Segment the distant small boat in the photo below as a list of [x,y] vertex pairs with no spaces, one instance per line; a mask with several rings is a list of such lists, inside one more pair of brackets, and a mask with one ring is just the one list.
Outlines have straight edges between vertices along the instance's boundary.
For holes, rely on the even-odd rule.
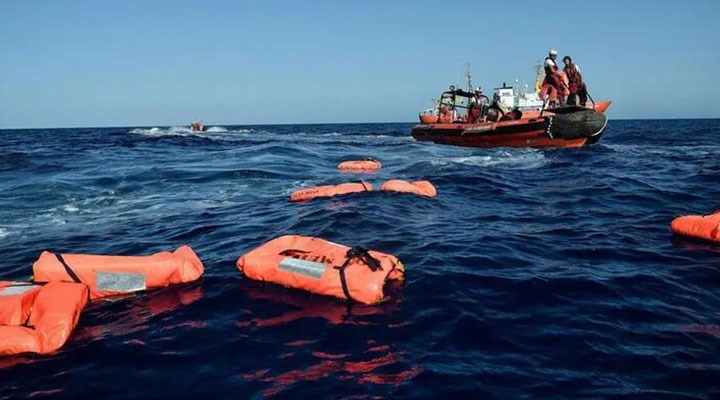
[[192,124],[191,122],[189,129],[194,132],[202,132],[206,131],[206,127],[200,122],[193,122]]

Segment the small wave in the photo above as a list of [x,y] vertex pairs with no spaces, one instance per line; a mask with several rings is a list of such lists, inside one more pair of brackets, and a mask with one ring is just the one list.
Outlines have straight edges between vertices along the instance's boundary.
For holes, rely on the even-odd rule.
[[503,151],[497,154],[478,156],[457,157],[450,160],[454,163],[472,166],[489,167],[501,167],[515,169],[532,169],[544,166],[548,161],[542,152],[534,150],[532,151]]
[[206,129],[207,134],[208,133],[221,133],[228,132],[228,129],[224,128],[226,127],[218,126],[213,126]]
[[146,128],[134,128],[127,133],[131,134],[155,137],[200,137],[210,139],[221,139],[232,140],[235,134],[244,134],[255,133],[255,130],[251,129],[242,129],[230,130],[221,126],[212,126],[203,132],[193,131],[186,127],[174,127],[162,128],[158,127]]
[[148,136],[183,136],[194,133],[187,128],[179,127],[173,127],[165,128],[153,127],[148,129],[146,128],[135,128],[128,133],[132,134],[136,134]]
[[0,239],[6,237],[10,235],[10,233],[7,229],[3,228],[0,228]]

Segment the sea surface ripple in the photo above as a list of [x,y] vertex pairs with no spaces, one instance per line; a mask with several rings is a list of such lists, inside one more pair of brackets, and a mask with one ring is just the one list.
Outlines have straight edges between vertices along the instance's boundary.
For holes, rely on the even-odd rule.
[[[192,245],[205,264],[206,274],[200,282],[89,304],[68,344],[54,355],[0,358],[0,398],[46,397],[123,399],[128,398],[443,398],[536,399],[540,398],[697,399],[720,396],[720,246],[673,238],[668,223],[678,215],[711,213],[720,207],[720,120],[613,121],[600,144],[578,149],[469,149],[415,142],[409,134],[412,124],[376,124],[217,126],[202,134],[178,127],[0,130],[0,279],[28,279],[32,264],[42,251],[137,255]],[[407,267],[407,283],[391,292],[392,300],[377,306],[347,306],[341,302],[243,278],[235,266],[237,257],[273,238],[285,234],[313,235],[348,245],[359,245],[397,255]],[[295,188],[363,179],[378,187],[389,178],[432,181],[438,189],[437,199],[373,192],[293,204],[288,197]],[[369,156],[381,160],[384,169],[364,176],[342,173],[335,168],[340,161]]]

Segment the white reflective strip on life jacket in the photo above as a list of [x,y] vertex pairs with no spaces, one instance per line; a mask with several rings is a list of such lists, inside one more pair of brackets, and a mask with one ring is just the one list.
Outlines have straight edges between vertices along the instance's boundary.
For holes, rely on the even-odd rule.
[[0,296],[8,296],[19,295],[27,292],[41,286],[37,285],[20,283],[20,281],[17,285],[13,285],[7,286],[1,289],[0,290]]
[[146,279],[144,273],[126,272],[107,272],[97,271],[96,273],[97,289],[103,291],[112,291],[126,293],[141,291],[146,290]]
[[314,278],[319,279],[328,267],[328,264],[310,261],[287,257],[281,261],[278,268],[291,272]]

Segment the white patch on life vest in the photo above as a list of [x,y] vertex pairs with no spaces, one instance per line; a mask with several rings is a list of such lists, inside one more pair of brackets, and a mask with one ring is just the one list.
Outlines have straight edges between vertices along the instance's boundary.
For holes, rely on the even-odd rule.
[[97,289],[103,291],[110,291],[126,293],[141,291],[146,290],[146,279],[144,273],[126,272],[107,272],[97,271],[96,274]]
[[280,263],[278,268],[284,270],[295,273],[314,278],[319,279],[328,267],[328,264],[304,260],[289,257],[285,257]]
[[16,285],[12,285],[0,289],[0,296],[10,296],[19,295],[27,292],[36,288],[40,287],[39,285],[25,284],[20,283]]

